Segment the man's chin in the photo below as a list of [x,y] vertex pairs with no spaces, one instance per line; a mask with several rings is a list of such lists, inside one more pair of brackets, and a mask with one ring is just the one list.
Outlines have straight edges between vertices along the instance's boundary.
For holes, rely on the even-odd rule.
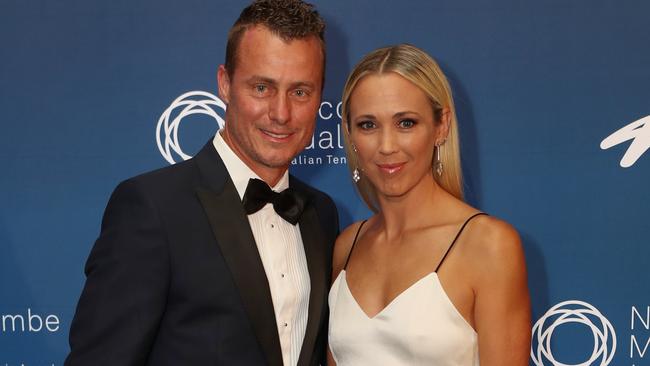
[[290,164],[293,159],[293,158],[288,160],[284,159],[274,160],[266,160],[266,159],[261,163],[268,168],[278,169],[283,168],[287,168]]
[[256,162],[268,168],[278,169],[279,168],[286,168],[290,164],[293,159],[293,154],[278,154],[258,152]]
[[269,168],[285,168],[289,166],[291,162],[301,151],[281,151],[277,149],[266,149],[266,151],[258,151],[257,157],[258,162],[265,166]]

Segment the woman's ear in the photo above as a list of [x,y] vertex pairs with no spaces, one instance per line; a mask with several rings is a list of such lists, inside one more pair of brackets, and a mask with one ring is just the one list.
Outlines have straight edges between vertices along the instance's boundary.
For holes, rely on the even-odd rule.
[[442,109],[440,121],[437,132],[436,137],[436,141],[444,141],[447,139],[449,131],[451,120],[451,110],[447,107]]

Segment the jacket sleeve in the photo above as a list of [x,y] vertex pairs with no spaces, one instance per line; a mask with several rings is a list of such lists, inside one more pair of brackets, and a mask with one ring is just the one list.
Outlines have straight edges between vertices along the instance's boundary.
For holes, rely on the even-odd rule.
[[70,341],[71,351],[65,362],[65,366],[90,365],[96,366],[109,365],[145,365],[165,307],[170,276],[170,265],[167,239],[156,207],[136,181],[130,180],[119,185],[112,194],[104,214],[100,235],[95,243],[85,266],[86,282],[77,307],[70,331]]

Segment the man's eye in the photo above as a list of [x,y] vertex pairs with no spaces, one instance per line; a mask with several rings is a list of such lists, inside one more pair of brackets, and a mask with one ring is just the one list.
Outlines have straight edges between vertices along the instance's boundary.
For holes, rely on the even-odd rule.
[[375,127],[375,123],[371,121],[362,121],[358,123],[357,124],[357,125],[360,129],[365,130],[369,130]]
[[263,93],[267,91],[268,89],[268,87],[266,85],[262,84],[259,84],[255,85],[255,91],[259,93]]
[[409,119],[403,119],[405,120],[401,120],[398,122],[398,126],[401,128],[412,128],[417,123],[413,120]]
[[295,90],[294,94],[299,97],[303,97],[307,95],[307,92],[305,90],[301,89],[296,89],[298,90]]

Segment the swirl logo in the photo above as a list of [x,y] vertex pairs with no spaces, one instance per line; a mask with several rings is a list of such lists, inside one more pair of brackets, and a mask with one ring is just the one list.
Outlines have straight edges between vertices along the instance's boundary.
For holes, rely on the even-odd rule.
[[[546,361],[555,366],[607,366],[611,362],[616,350],[616,335],[612,324],[594,307],[586,302],[575,300],[570,300],[559,303],[550,309],[537,321],[532,330],[533,344],[531,351],[531,357],[535,366],[544,366]],[[583,324],[589,327],[593,334],[594,345],[591,354],[586,361],[578,364],[566,364],[556,360],[553,355],[551,347],[551,340],[553,333],[558,326],[567,323],[576,323]]]
[[226,110],[226,106],[224,102],[210,93],[201,91],[193,91],[184,94],[175,99],[159,118],[156,130],[156,141],[160,152],[167,162],[171,164],[175,164],[174,153],[184,161],[192,157],[183,152],[178,141],[178,130],[181,120],[187,116],[197,114],[203,114],[213,117],[217,122],[219,129],[223,128],[225,122],[221,116],[217,113],[214,107],[218,107],[224,111]]

